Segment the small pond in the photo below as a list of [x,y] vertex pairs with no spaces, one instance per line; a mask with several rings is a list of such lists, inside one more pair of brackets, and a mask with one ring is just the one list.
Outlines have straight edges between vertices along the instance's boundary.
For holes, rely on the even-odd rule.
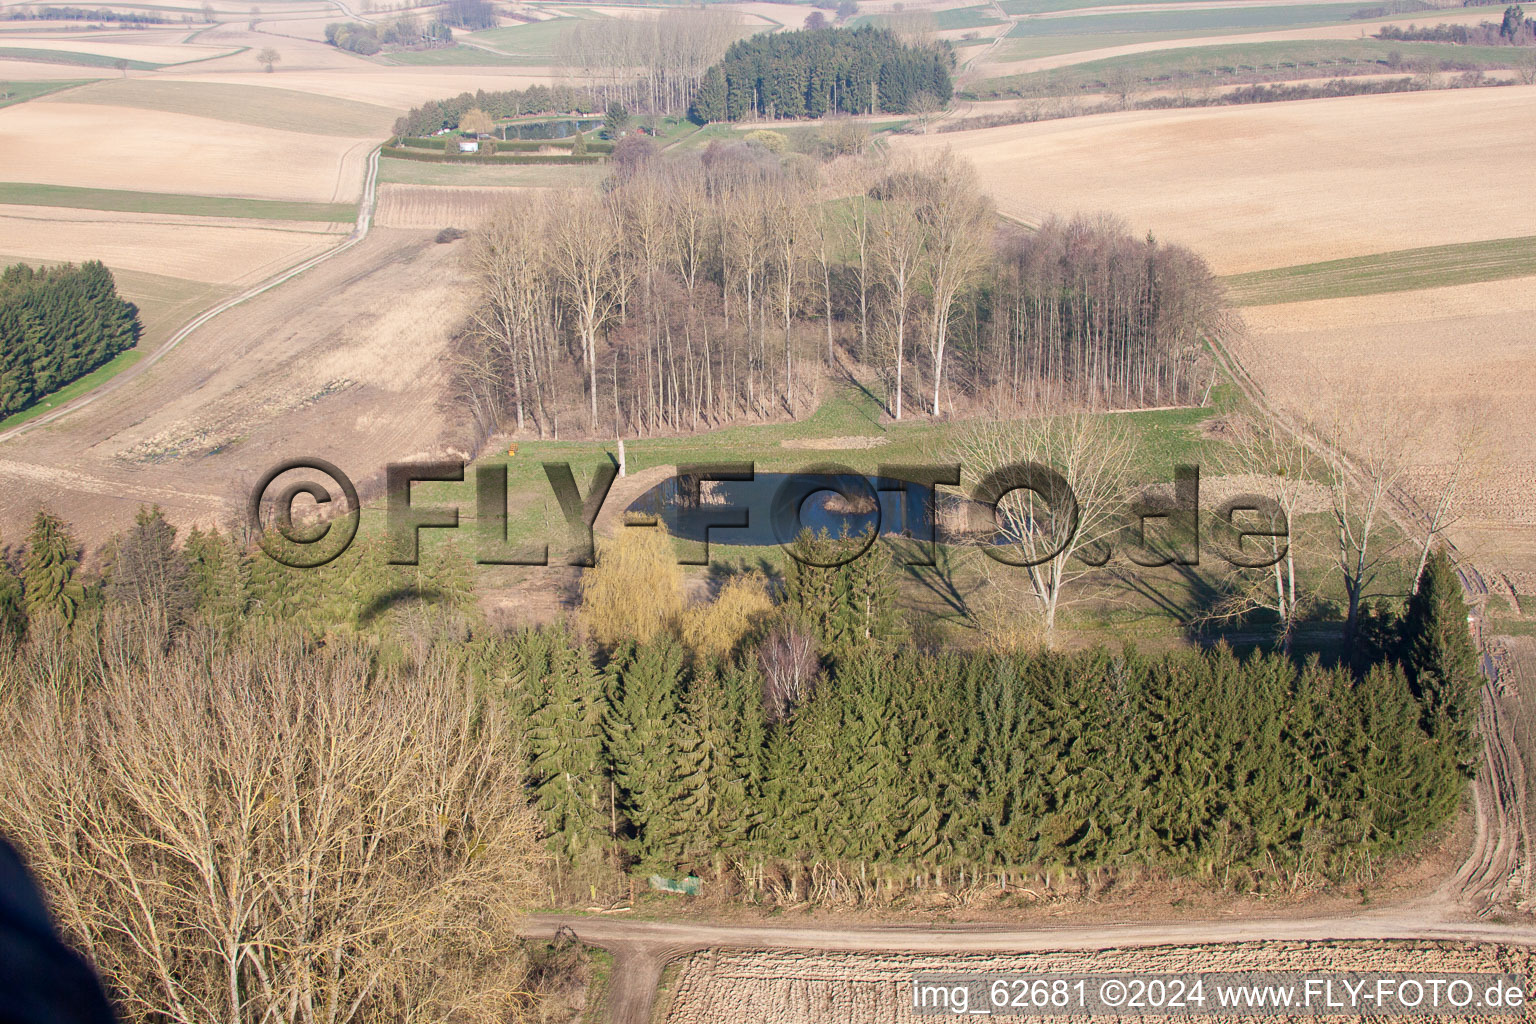
[[520,123],[503,126],[504,138],[508,140],[555,140],[568,138],[579,132],[588,132],[600,126],[603,122],[598,119],[577,120],[573,119],[554,120]]
[[883,536],[908,536],[925,541],[930,535],[928,488],[916,483],[853,474],[791,473],[757,473],[752,480],[686,480],[676,476],[656,485],[629,505],[628,512],[659,517],[669,532],[681,540],[704,541],[718,544],[764,546],[792,542],[803,529],[832,536],[860,537],[874,527]]

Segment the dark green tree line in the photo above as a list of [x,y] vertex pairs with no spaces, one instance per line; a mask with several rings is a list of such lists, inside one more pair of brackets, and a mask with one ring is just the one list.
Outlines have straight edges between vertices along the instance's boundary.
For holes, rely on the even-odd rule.
[[907,45],[890,30],[864,26],[853,29],[817,29],[756,35],[733,43],[720,64],[704,72],[690,115],[700,123],[729,120],[820,117],[830,113],[907,113],[921,94],[944,104],[952,97],[954,56],[947,43],[931,47]]
[[37,399],[92,371],[137,342],[139,327],[136,307],[118,296],[111,272],[97,260],[82,264],[40,269],[23,264],[8,266],[0,277],[0,416],[22,409]]

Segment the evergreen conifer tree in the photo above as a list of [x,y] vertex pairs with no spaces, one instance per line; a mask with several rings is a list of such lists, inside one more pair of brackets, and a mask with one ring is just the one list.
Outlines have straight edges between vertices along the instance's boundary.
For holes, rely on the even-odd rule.
[[1463,772],[1470,776],[1475,774],[1480,752],[1475,728],[1481,682],[1477,656],[1468,630],[1468,613],[1459,579],[1448,555],[1441,549],[1430,558],[1404,618],[1404,665],[1415,694],[1423,706],[1424,729],[1433,737],[1446,744]]
[[0,640],[20,641],[25,633],[27,622],[27,614],[22,586],[4,553],[0,550]]
[[45,615],[56,616],[67,625],[72,624],[86,597],[83,584],[78,578],[78,546],[62,519],[45,509],[38,512],[28,539],[28,547],[23,560],[23,578],[26,610],[30,620]]

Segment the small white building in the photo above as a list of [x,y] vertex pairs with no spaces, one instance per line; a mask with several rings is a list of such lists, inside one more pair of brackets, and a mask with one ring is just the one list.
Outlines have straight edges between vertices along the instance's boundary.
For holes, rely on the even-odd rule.
[[480,148],[479,140],[474,139],[461,138],[459,142],[459,151],[462,153],[478,153]]

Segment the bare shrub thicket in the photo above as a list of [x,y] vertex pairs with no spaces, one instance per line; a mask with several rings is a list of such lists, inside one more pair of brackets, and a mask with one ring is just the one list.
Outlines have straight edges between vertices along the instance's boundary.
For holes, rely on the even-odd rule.
[[274,634],[231,645],[196,631],[170,652],[139,656],[129,628],[108,618],[90,640],[41,626],[24,649],[0,651],[0,827],[23,848],[69,938],[96,963],[129,1021],[201,1023],[517,1020],[531,1004],[513,928],[538,870],[537,826],[526,803],[519,752],[498,707],[469,690],[451,645],[424,645],[416,663],[386,665],[362,642],[332,640],[321,646]]
[[1059,406],[1179,404],[1203,400],[1211,380],[1203,340],[1225,329],[1221,291],[1202,260],[1188,250],[1134,237],[1112,219],[1052,221],[1035,234],[997,232],[994,211],[968,164],[944,153],[918,159],[841,156],[824,166],[756,144],[716,144],[701,154],[633,161],[604,194],[577,192],[512,200],[476,238],[470,258],[479,293],[460,353],[469,400],[494,422],[557,437],[561,425],[618,434],[694,430],[737,420],[801,415],[814,406],[826,367],[847,355],[885,382],[888,409],[899,419],[913,405],[927,415],[946,416],[970,406],[1008,413],[1046,399]]

